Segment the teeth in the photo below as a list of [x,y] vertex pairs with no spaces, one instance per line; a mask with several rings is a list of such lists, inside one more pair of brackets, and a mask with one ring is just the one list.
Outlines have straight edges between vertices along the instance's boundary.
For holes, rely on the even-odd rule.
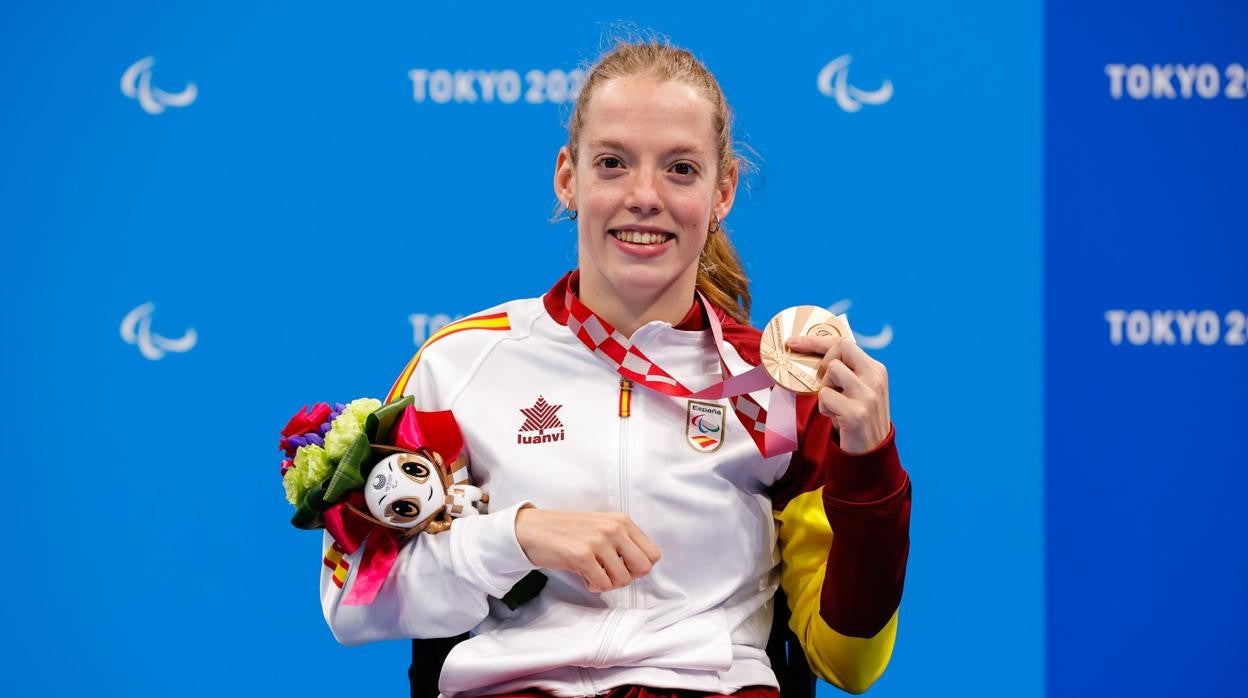
[[615,230],[611,233],[621,241],[638,244],[657,244],[666,240],[667,235],[663,233],[659,233],[643,232],[631,230]]

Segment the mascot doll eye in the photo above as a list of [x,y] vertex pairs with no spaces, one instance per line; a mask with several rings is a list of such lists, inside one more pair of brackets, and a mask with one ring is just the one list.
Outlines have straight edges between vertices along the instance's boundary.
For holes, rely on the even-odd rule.
[[388,507],[393,514],[399,517],[406,518],[414,518],[418,516],[420,512],[420,506],[418,501],[407,499],[400,499],[391,503]]
[[423,483],[429,478],[430,470],[426,464],[418,461],[409,461],[402,464],[402,471],[411,479],[419,483]]

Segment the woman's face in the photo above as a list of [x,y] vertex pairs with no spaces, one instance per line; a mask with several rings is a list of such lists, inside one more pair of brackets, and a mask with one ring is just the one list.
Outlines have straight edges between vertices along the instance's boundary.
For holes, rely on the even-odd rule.
[[566,147],[560,152],[555,175],[556,195],[578,213],[579,266],[582,278],[596,277],[596,284],[622,298],[644,300],[674,288],[693,290],[699,259],[713,216],[723,219],[731,208],[737,177],[735,166],[722,178],[717,170],[718,156],[711,103],[696,88],[677,81],[661,81],[640,75],[615,78],[597,86],[584,110],[577,162],[573,164]]

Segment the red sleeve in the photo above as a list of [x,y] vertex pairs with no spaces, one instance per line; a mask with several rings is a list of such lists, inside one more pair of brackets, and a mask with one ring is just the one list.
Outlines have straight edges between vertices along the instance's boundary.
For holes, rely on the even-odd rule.
[[[816,395],[806,395],[797,399],[798,447],[785,474],[772,487],[773,510],[780,513],[797,496],[822,488],[823,509],[834,536],[827,552],[827,564],[820,595],[819,614],[830,628],[843,635],[862,638],[874,637],[892,618],[900,603],[908,555],[911,490],[907,473],[901,467],[892,429],[884,441],[871,452],[849,455],[838,447],[838,436],[830,419],[819,413]],[[725,339],[751,364],[758,365],[759,331],[726,319],[724,323]]]
[[892,430],[881,444],[868,453],[851,455],[839,450],[831,420],[819,413],[814,395],[798,400],[799,438],[799,449],[793,455],[789,469],[774,489],[790,496],[822,485],[824,510],[834,535],[827,557],[827,570],[821,592],[820,612],[826,623],[839,633],[854,637],[872,637],[881,630],[900,605],[909,550],[910,480],[900,464]]

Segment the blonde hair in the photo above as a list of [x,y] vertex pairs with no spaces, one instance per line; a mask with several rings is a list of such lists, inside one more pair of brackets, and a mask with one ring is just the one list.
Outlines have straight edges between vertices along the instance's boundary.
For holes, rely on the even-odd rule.
[[[719,83],[705,65],[688,51],[656,39],[638,41],[621,40],[600,57],[588,73],[568,123],[568,147],[573,164],[577,159],[579,138],[588,101],[598,86],[612,79],[635,75],[649,75],[661,81],[674,80],[695,87],[708,99],[712,107],[717,151],[717,177],[726,179],[733,164],[740,166],[742,160],[733,149],[732,130],[732,114]],[[740,260],[721,223],[717,222],[718,230],[710,234],[700,256],[696,285],[709,300],[741,323],[748,322],[751,299],[746,276]]]

